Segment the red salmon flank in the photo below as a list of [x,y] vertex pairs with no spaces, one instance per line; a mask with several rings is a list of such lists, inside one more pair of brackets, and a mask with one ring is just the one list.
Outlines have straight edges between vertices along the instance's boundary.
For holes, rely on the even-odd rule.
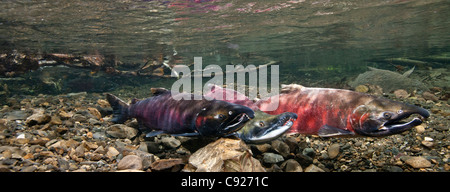
[[195,124],[196,128],[200,127],[200,125],[204,122],[205,118],[206,117],[200,116],[199,115],[196,119],[196,120]]

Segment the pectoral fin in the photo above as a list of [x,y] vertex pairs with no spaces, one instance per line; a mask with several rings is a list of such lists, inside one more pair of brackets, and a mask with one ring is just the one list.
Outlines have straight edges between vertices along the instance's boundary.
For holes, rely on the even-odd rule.
[[147,132],[146,137],[153,137],[158,135],[164,133],[164,131],[152,131],[148,133]]
[[201,135],[197,132],[192,132],[194,133],[188,133],[174,134],[170,134],[173,136],[179,136],[190,137],[199,136]]
[[[176,136],[181,136],[190,137],[199,136],[200,134],[196,132],[192,133],[185,133],[175,134],[171,134],[169,135]],[[160,134],[168,134],[163,131],[152,131],[146,134],[147,139],[148,137],[152,137],[156,136]]]
[[324,125],[319,129],[318,134],[321,137],[330,137],[347,136],[353,136],[354,134],[355,133],[347,130],[337,128],[332,126],[326,125]]

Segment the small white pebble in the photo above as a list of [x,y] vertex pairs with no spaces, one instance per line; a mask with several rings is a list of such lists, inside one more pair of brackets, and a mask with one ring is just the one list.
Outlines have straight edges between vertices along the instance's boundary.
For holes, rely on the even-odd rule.
[[433,141],[433,139],[429,137],[424,137],[424,141]]

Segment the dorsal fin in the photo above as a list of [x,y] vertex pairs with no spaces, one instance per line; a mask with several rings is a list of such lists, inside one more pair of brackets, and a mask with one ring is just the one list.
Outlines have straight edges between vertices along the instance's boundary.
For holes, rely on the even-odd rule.
[[162,94],[168,93],[171,92],[167,89],[163,88],[151,88],[151,92],[153,96],[161,95]]
[[414,71],[415,67],[416,66],[412,66],[414,67],[404,73],[403,72],[402,76],[407,77]]
[[300,90],[303,88],[304,88],[304,86],[297,84],[291,84],[287,85],[285,84],[281,84],[281,88],[280,93],[288,93],[293,91]]

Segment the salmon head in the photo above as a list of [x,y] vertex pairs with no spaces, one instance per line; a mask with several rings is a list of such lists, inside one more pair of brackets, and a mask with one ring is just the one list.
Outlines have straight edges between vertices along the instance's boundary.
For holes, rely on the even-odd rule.
[[383,98],[375,98],[370,100],[365,104],[357,106],[353,111],[349,119],[352,128],[356,134],[364,136],[370,136],[374,137],[381,136],[387,136],[400,133],[408,130],[415,126],[420,125],[424,120],[430,116],[430,114],[427,110],[417,106],[403,103]]
[[248,143],[258,144],[262,143],[269,142],[276,139],[289,130],[298,116],[295,113],[287,112],[277,115],[272,115],[265,113],[261,111],[257,111],[255,114],[255,118],[251,120],[240,130],[235,134],[245,142]]
[[217,100],[213,100],[209,105],[202,108],[195,119],[195,126],[200,135],[207,136],[224,136],[232,133],[241,129],[247,122],[255,117],[253,110],[245,106],[235,104]]

